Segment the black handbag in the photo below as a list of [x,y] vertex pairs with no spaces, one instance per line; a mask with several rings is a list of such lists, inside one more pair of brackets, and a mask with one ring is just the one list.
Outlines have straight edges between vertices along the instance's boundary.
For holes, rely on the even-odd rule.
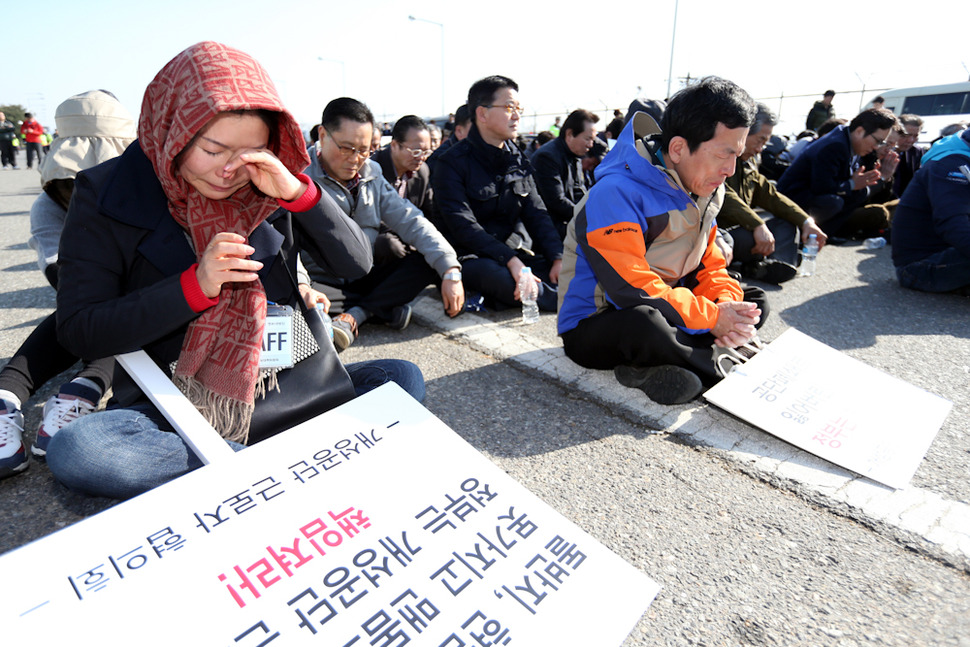
[[356,394],[351,378],[338,356],[332,341],[325,328],[323,320],[317,311],[308,309],[299,294],[299,288],[281,251],[280,257],[296,292],[300,308],[294,312],[294,332],[301,323],[296,319],[302,317],[319,349],[290,367],[277,372],[278,389],[268,390],[263,398],[257,398],[251,420],[248,444],[251,445],[291,428],[354,398]]

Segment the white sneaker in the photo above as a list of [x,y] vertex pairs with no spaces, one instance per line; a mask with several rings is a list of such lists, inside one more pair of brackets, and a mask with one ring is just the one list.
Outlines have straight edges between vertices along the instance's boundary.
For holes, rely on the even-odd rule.
[[715,347],[714,356],[714,360],[717,371],[721,377],[725,377],[738,366],[748,361],[765,348],[765,345],[756,334],[752,339],[736,348],[725,348]]
[[38,457],[46,456],[48,445],[51,439],[58,431],[71,422],[92,412],[96,409],[96,404],[80,396],[66,394],[62,391],[57,396],[53,396],[45,403],[43,421],[38,430],[35,444],[31,447],[31,452]]
[[22,441],[23,425],[23,413],[5,400],[0,400],[0,478],[5,478],[23,471],[29,466],[29,459]]

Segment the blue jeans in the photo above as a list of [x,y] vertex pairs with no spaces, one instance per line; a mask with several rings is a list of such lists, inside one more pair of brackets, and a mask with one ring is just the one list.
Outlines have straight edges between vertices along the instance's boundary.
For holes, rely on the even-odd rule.
[[896,272],[901,287],[928,292],[948,292],[970,286],[970,258],[961,253],[954,248],[949,248],[919,261],[897,267]]
[[[51,438],[47,454],[47,463],[55,478],[70,489],[97,496],[125,499],[138,495],[202,466],[201,462],[160,414],[150,404],[123,409],[114,409],[91,414],[67,425]],[[419,402],[425,396],[425,385],[420,369],[412,363],[404,360],[374,360],[346,365],[358,396],[393,380]],[[226,441],[236,451],[246,449],[244,445]]]

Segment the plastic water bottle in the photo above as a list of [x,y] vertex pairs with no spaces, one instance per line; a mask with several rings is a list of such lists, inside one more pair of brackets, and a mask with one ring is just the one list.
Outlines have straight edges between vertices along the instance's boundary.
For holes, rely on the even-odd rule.
[[810,235],[804,246],[802,254],[802,261],[799,270],[799,275],[804,277],[811,276],[815,273],[816,267],[816,261],[819,249],[816,233]]
[[538,284],[535,280],[530,267],[524,267],[521,271],[518,285],[522,307],[522,322],[525,324],[533,324],[539,322],[539,310],[536,300],[538,296]]
[[325,330],[332,341],[334,337],[332,322],[332,319],[326,311],[325,311],[323,303],[318,302],[314,305],[316,310],[323,322]]
[[872,250],[877,249],[884,247],[887,243],[886,239],[882,237],[876,237],[872,238],[869,238],[864,241],[864,248]]

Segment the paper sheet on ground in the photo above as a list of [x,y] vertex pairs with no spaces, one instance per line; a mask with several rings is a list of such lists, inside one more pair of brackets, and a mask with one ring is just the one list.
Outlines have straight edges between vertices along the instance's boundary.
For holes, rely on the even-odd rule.
[[231,645],[412,645],[458,647],[465,645],[620,645],[654,598],[660,587],[518,484],[395,385],[389,384],[289,431],[203,468],[0,558],[0,621],[7,644],[46,644]]
[[953,405],[949,401],[884,373],[844,354],[794,329],[789,329],[751,360],[738,367],[717,385],[704,394],[707,400],[752,424],[802,449],[847,469],[894,488],[907,486]]

